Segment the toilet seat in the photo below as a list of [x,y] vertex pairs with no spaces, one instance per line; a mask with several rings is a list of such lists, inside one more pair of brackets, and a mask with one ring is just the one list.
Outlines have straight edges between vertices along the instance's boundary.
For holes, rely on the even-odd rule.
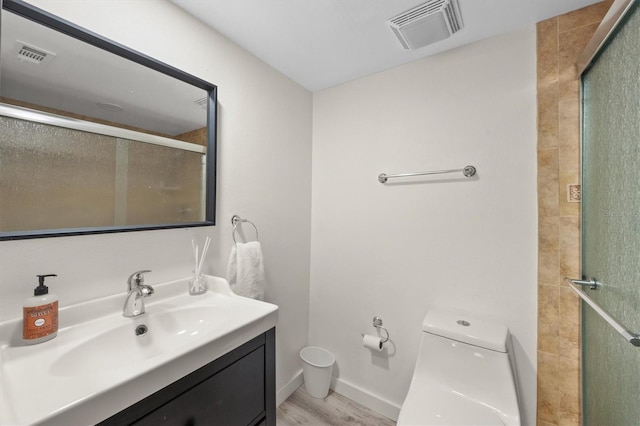
[[467,426],[471,425],[478,426],[502,426],[506,424],[498,411],[480,402],[474,401],[462,395],[447,389],[433,387],[410,392],[398,419],[397,426]]

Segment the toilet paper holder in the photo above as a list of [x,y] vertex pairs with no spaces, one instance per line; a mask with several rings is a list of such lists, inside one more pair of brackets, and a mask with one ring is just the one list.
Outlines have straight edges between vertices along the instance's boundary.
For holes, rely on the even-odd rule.
[[[387,337],[380,341],[382,344],[386,343],[389,339],[390,336],[388,330],[384,327],[383,326],[383,322],[382,318],[378,316],[374,316],[372,322],[372,323],[375,328],[383,330],[385,332],[386,336]],[[361,332],[361,336],[364,338],[365,334]]]

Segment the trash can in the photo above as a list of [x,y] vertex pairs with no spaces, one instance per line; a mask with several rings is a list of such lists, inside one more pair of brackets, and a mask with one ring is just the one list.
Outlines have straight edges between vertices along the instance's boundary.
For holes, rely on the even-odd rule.
[[323,399],[328,395],[332,374],[333,366],[335,362],[335,356],[323,348],[310,346],[305,348],[300,351],[300,356],[303,362],[303,375],[305,388],[312,397]]

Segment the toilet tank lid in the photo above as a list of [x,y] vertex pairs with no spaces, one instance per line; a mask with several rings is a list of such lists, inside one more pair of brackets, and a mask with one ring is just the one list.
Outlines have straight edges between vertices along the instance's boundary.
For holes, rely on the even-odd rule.
[[509,331],[507,327],[503,325],[473,318],[466,315],[448,311],[438,310],[431,310],[426,315],[423,322],[423,331],[428,333],[437,335],[454,340],[492,350],[506,353]]

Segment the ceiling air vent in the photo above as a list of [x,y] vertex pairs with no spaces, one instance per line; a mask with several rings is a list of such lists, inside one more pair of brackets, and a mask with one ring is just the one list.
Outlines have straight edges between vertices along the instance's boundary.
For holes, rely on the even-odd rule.
[[197,105],[206,110],[207,109],[208,101],[208,97],[204,97],[193,102]]
[[55,56],[55,54],[35,46],[22,42],[18,40],[17,43],[18,58],[22,60],[38,64],[42,63],[47,60]]
[[387,21],[392,30],[399,40],[402,45],[405,49],[415,49],[440,41],[449,37],[463,27],[463,24],[457,0],[434,0],[422,4],[392,18]]

